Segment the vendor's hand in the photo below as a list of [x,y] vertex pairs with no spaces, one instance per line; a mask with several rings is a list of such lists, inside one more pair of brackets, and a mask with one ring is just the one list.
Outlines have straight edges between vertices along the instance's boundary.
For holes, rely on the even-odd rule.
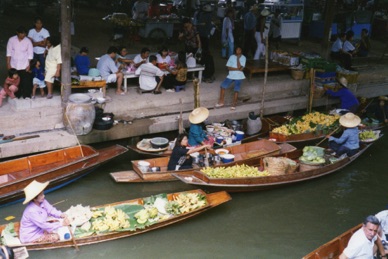
[[211,148],[211,145],[207,144],[202,146],[204,147],[202,148],[207,148],[207,149]]
[[69,226],[70,224],[70,222],[68,218],[65,218],[62,223],[63,226]]

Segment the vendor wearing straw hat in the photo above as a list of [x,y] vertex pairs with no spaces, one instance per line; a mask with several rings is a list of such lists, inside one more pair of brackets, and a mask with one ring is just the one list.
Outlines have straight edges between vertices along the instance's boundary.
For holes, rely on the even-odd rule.
[[209,115],[209,111],[207,108],[203,107],[199,107],[199,108],[194,109],[189,116],[190,126],[188,141],[189,146],[195,146],[208,144],[213,145],[214,141],[214,139],[207,136],[207,135],[203,128],[204,124],[203,122],[207,119]]
[[327,94],[334,97],[340,98],[341,104],[341,109],[345,109],[351,112],[356,113],[358,109],[359,105],[359,102],[353,93],[347,88],[348,84],[348,82],[346,78],[342,77],[338,79],[338,82],[340,87],[338,91],[333,91],[329,89],[325,88]]
[[357,153],[359,149],[359,131],[357,126],[360,124],[361,120],[358,116],[352,113],[347,113],[341,116],[339,120],[340,123],[345,129],[341,137],[337,138],[330,136],[328,136],[329,142],[329,146],[336,154],[336,156],[340,156],[346,153],[349,157]]
[[[23,204],[28,204],[24,211],[20,224],[20,231],[19,235],[22,243],[27,243],[54,242],[59,240],[59,236],[56,232],[58,228],[70,225],[66,215],[52,206],[45,198],[43,191],[48,186],[49,182],[41,183],[35,180],[23,189],[26,197]],[[55,218],[54,222],[48,222],[49,217]]]

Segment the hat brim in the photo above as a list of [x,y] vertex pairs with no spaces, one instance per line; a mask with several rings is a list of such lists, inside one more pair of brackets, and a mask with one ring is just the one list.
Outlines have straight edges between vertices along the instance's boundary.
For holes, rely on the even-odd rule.
[[341,116],[339,120],[339,123],[343,126],[347,128],[352,128],[356,127],[361,123],[361,119],[356,115],[351,119],[350,119],[345,116],[346,114],[342,116]]
[[40,185],[36,187],[39,187],[32,191],[27,194],[26,195],[25,202],[24,200],[23,205],[27,204],[28,203],[32,200],[47,187],[49,183],[49,181],[48,181],[44,183],[40,183]]
[[189,121],[194,124],[198,124],[201,123],[207,119],[209,115],[209,111],[207,108],[203,107],[199,107],[192,111],[192,112],[189,116]]

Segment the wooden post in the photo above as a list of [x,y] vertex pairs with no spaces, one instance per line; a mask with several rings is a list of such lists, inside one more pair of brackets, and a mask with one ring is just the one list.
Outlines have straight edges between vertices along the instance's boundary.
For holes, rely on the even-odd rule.
[[264,104],[266,88],[267,79],[268,71],[268,37],[266,37],[265,55],[265,67],[264,80],[262,92],[260,115],[260,118],[263,119],[264,109]]
[[336,14],[336,0],[327,0],[326,3],[324,17],[324,27],[323,38],[321,48],[321,52],[322,50],[321,56],[327,59],[329,58],[329,54],[330,46],[329,47],[331,29],[335,14]]
[[310,72],[310,81],[309,98],[308,109],[308,113],[311,113],[312,109],[313,98],[314,94],[314,90],[315,84],[314,86],[315,77],[315,73],[314,68],[311,68],[309,72]]
[[68,102],[68,98],[71,93],[71,56],[70,58],[71,52],[71,0],[61,0],[61,20],[60,24],[61,28],[61,45],[62,57],[61,80],[61,91],[62,101],[63,107]]
[[193,81],[194,91],[194,109],[200,107],[200,85],[198,79],[194,79]]

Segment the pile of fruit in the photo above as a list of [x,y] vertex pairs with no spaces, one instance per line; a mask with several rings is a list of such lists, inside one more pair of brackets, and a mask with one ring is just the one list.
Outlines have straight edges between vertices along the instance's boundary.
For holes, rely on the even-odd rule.
[[286,135],[298,134],[312,132],[320,130],[325,131],[325,130],[329,131],[332,128],[337,126],[338,124],[339,115],[328,115],[321,113],[317,112],[313,112],[305,115],[301,117],[296,118],[292,120],[288,123],[279,127],[273,129],[272,132],[275,133]]
[[123,204],[112,207],[112,206],[91,209],[91,218],[80,227],[77,227],[74,234],[77,238],[89,236],[94,234],[118,231],[134,231],[137,229],[143,229],[148,226],[181,214],[191,212],[207,205],[206,195],[194,192],[185,192],[172,195],[172,197],[169,201],[166,194],[161,194],[144,198],[140,204]]
[[308,163],[319,164],[325,163],[324,154],[324,149],[319,147],[311,146],[307,146],[303,148],[303,155],[298,159],[302,162]]
[[229,178],[250,177],[256,177],[269,176],[269,173],[266,171],[259,171],[258,168],[243,164],[241,165],[236,165],[229,167],[209,167],[202,169],[202,172],[211,178]]
[[376,140],[378,138],[379,134],[372,130],[367,130],[363,131],[359,133],[359,137],[361,141],[370,140]]

